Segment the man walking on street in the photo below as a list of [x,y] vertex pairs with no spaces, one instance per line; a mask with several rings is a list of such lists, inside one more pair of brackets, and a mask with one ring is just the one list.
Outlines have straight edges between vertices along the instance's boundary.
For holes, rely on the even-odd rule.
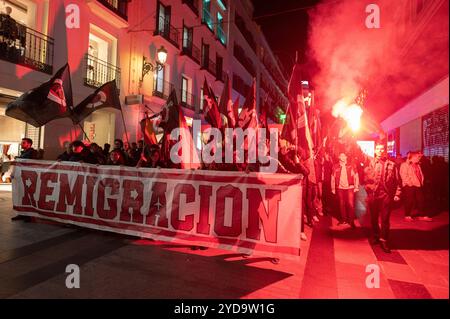
[[354,194],[359,191],[359,178],[356,169],[347,163],[347,156],[343,151],[339,155],[339,163],[334,167],[331,182],[332,193],[338,195],[340,214],[339,224],[349,225],[353,228],[356,227],[354,222],[355,218],[355,212],[354,207],[355,199]]
[[[371,245],[379,244],[384,252],[389,253],[391,252],[388,244],[390,227],[390,222],[391,206],[394,201],[399,201],[401,191],[397,166],[393,161],[388,160],[385,152],[386,148],[383,143],[377,143],[375,147],[375,156],[364,170],[365,176],[365,187],[367,194],[367,207],[371,217],[372,230],[371,239]],[[381,229],[380,226],[379,219],[381,219]]]
[[429,216],[422,216],[424,209],[424,196],[423,191],[424,179],[424,175],[419,164],[421,157],[421,152],[408,152],[407,161],[401,164],[400,169],[400,174],[403,188],[402,191],[404,199],[405,209],[405,221],[413,221],[412,212],[415,206],[419,212],[418,219],[426,221],[433,221]]

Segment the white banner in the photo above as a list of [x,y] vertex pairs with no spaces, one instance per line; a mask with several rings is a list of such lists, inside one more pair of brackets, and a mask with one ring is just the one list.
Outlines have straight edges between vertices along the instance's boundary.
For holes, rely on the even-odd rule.
[[14,163],[13,184],[13,208],[19,214],[68,223],[90,228],[185,244],[220,248],[247,253],[255,252],[268,257],[300,256],[301,176],[297,175],[250,173],[214,171],[134,168],[113,166],[100,166],[75,163],[20,160]]

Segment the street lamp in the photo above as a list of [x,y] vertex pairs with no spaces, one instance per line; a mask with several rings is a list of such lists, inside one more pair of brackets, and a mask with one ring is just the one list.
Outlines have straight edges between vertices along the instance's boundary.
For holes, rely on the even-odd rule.
[[142,82],[144,78],[149,72],[160,71],[163,69],[163,65],[166,63],[167,59],[167,50],[163,47],[165,46],[161,46],[161,47],[157,52],[157,61],[156,66],[151,63],[152,62],[147,62],[147,61],[146,57],[143,57],[143,62],[142,73],[141,82]]

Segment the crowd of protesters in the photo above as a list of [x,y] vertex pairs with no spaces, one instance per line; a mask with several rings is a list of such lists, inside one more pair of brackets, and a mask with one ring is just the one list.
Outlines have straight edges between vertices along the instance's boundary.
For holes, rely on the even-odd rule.
[[[431,212],[448,208],[448,164],[443,157],[435,156],[430,159],[426,157],[419,151],[410,151],[404,159],[400,154],[393,158],[387,157],[384,144],[376,144],[374,159],[364,155],[360,149],[354,145],[337,145],[337,147],[320,149],[313,155],[315,179],[307,178],[311,172],[311,166],[306,165],[307,157],[304,152],[288,145],[284,140],[280,140],[277,162],[277,173],[303,174],[302,215],[303,220],[301,234],[301,240],[307,240],[304,230],[305,225],[312,227],[319,221],[319,217],[326,215],[336,218],[339,225],[356,228],[355,202],[357,193],[364,188],[366,195],[366,207],[371,216],[372,232],[372,243],[376,244],[381,243],[383,250],[390,252],[387,242],[389,236],[390,212],[395,205],[404,205],[404,220],[410,222],[415,220],[432,221]],[[57,161],[65,161],[104,165],[156,168],[180,168],[169,160],[163,160],[159,144],[145,145],[143,140],[129,144],[117,138],[113,146],[106,144],[102,147],[95,143],[88,145],[79,140],[64,144],[64,152],[57,157]],[[202,164],[201,169],[228,171],[259,172],[261,164],[257,163],[214,163]],[[43,153],[35,150],[31,139],[23,138],[21,145],[22,153],[16,158],[29,159],[40,159]],[[10,182],[10,171],[2,173],[2,182]]]

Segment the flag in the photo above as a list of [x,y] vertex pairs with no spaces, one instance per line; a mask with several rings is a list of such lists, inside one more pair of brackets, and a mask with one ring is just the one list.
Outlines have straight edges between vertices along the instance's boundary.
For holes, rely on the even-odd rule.
[[233,107],[231,87],[231,81],[229,77],[227,77],[223,91],[220,101],[219,108],[220,113],[223,115],[222,119],[222,123],[224,127],[225,125],[223,119],[226,119],[227,127],[234,128],[236,125],[236,119]]
[[191,132],[187,124],[182,110],[177,99],[175,90],[172,90],[166,104],[161,112],[161,120],[160,125],[164,130],[164,134],[161,142],[162,146],[161,156],[164,161],[171,162],[170,153],[171,147],[179,141],[174,141],[170,139],[171,131],[179,127],[182,144],[188,151],[180,154],[182,159],[180,167],[183,169],[196,169],[200,167],[200,161],[196,151]]
[[239,119],[239,113],[240,115],[239,108],[240,101],[240,97],[238,94],[238,96],[234,103],[232,107],[233,109],[234,115],[236,122],[235,126],[237,126],[237,119]]
[[22,95],[15,101],[8,104],[6,111],[6,115],[25,122],[39,128],[52,120],[71,116],[73,105],[72,89],[70,75],[70,69],[67,63],[48,81],[40,86],[29,91]]
[[268,112],[267,97],[264,102],[261,106],[261,109],[259,119],[260,126],[266,130],[266,139],[270,139],[270,132],[268,126]]
[[141,130],[143,134],[144,138],[144,141],[146,145],[151,145],[158,144],[158,142],[156,136],[157,128],[157,124],[158,120],[157,119],[146,116],[140,123]]
[[72,119],[74,124],[78,124],[82,121],[92,113],[102,108],[109,107],[121,110],[121,105],[118,91],[115,79],[103,85],[85,99],[73,109]]
[[256,82],[254,78],[251,88],[248,93],[242,109],[239,115],[238,126],[244,130],[248,128],[252,128],[256,129],[258,126],[258,122],[256,108]]
[[204,116],[208,123],[213,127],[221,129],[223,125],[218,106],[215,96],[212,90],[209,86],[205,77],[203,88],[203,96],[204,100],[203,107]]
[[286,121],[282,128],[281,138],[286,140],[297,147],[297,150],[303,150],[304,154],[305,163],[311,172],[308,176],[308,180],[316,184],[313,151],[313,144],[308,122],[308,118],[304,101],[303,89],[301,79],[301,72],[297,54],[296,62],[291,75],[288,87],[289,106],[288,107]]

